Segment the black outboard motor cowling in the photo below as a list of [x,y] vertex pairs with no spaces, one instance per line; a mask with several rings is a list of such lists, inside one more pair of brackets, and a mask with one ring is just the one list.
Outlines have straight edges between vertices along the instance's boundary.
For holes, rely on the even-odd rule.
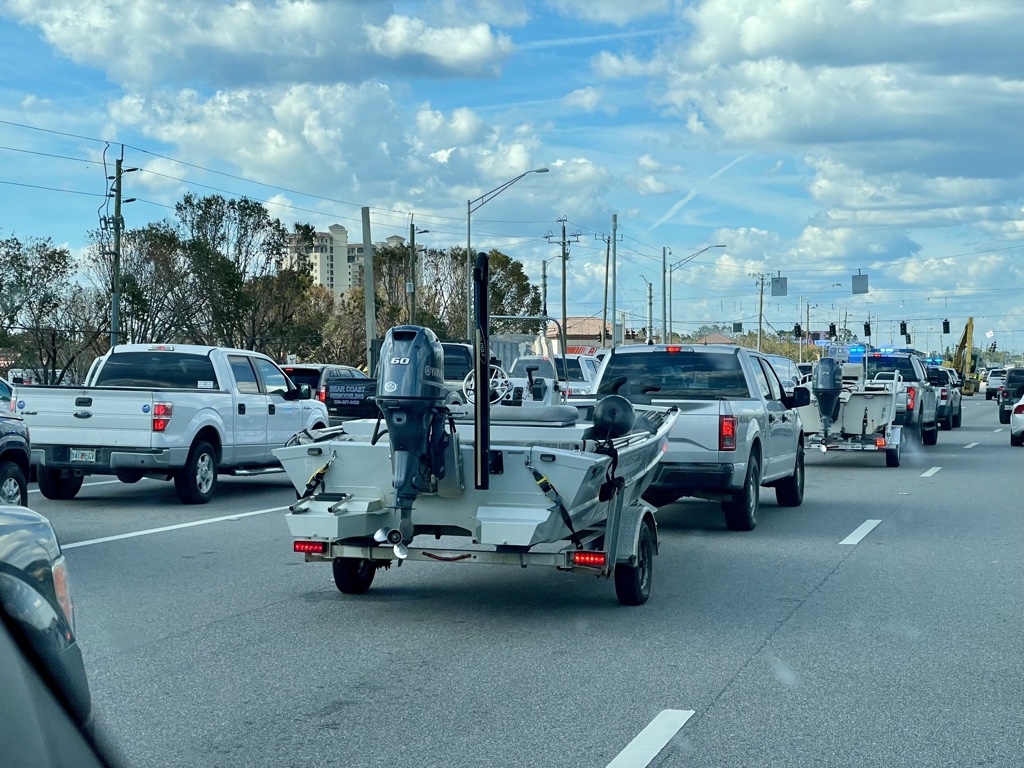
[[381,348],[377,380],[377,402],[387,426],[392,453],[395,506],[401,513],[400,530],[406,543],[413,538],[412,506],[424,481],[432,474],[439,478],[444,477],[444,451],[449,438],[445,430],[445,392],[443,376],[444,349],[432,330],[418,326],[398,326],[388,331]]
[[829,429],[837,415],[839,399],[843,389],[841,364],[834,358],[822,357],[814,367],[812,381],[812,390],[818,402],[818,407],[825,436],[827,437]]

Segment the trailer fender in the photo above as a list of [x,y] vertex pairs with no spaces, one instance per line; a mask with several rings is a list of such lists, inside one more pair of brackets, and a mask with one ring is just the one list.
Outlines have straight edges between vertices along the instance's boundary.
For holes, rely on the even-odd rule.
[[887,446],[894,447],[900,445],[902,438],[902,426],[894,425],[890,428],[890,432],[888,437]]
[[659,554],[659,538],[657,534],[657,527],[653,508],[643,503],[638,503],[622,510],[616,547],[616,563],[634,564],[637,553],[637,547],[641,526],[645,521],[649,522],[653,534],[654,544],[654,554]]

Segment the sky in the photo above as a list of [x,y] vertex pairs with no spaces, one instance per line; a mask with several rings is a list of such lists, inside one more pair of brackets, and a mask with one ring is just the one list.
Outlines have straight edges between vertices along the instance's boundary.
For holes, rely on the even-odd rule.
[[[968,315],[976,320],[976,342],[1024,349],[1024,143],[1023,3],[1009,0],[430,0],[395,2],[376,0],[0,0],[0,236],[48,237],[80,254],[97,224],[115,157],[140,170],[124,176],[127,228],[166,218],[184,193],[245,195],[266,202],[283,223],[342,224],[361,242],[360,208],[370,206],[373,241],[406,234],[413,216],[419,244],[441,248],[466,245],[466,203],[534,168],[550,172],[525,176],[472,214],[473,249],[496,247],[524,263],[535,283],[548,260],[548,312],[561,313],[561,218],[569,240],[567,314],[601,316],[612,214],[618,218],[616,305],[630,327],[646,326],[648,280],[653,286],[655,328],[663,325],[663,249],[671,270],[673,329],[686,333],[706,323],[758,325],[758,275],[787,277],[788,296],[765,295],[765,328],[788,329],[811,308],[811,329],[845,318],[856,333],[870,315],[876,344],[891,342],[904,319],[920,349],[955,343]],[[854,274],[868,274],[870,293],[851,294]],[[952,334],[940,338],[942,319],[950,319]]]

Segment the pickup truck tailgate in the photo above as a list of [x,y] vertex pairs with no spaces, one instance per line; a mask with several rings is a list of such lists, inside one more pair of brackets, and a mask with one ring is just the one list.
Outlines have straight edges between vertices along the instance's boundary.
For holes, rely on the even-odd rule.
[[18,391],[19,411],[30,428],[33,445],[58,445],[87,447],[97,445],[120,447],[151,448],[153,439],[152,422],[153,398],[151,393],[127,389],[101,389],[79,390],[68,388],[38,389],[25,387]]
[[[679,411],[679,415],[670,432],[668,446],[663,461],[677,463],[698,463],[717,462],[721,460],[719,452],[719,426],[722,402],[716,399],[698,400],[674,400],[662,402],[654,400],[653,405],[674,405]],[[735,453],[729,453],[729,460],[735,457]]]

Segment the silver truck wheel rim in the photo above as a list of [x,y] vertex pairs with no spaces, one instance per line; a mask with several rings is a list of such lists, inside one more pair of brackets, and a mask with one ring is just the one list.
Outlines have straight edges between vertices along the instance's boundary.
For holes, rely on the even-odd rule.
[[213,472],[212,459],[209,454],[204,453],[198,459],[196,471],[196,482],[198,490],[204,494],[209,492],[213,483]]
[[14,478],[7,478],[0,486],[0,498],[4,503],[11,504],[21,504],[21,489],[17,482]]

